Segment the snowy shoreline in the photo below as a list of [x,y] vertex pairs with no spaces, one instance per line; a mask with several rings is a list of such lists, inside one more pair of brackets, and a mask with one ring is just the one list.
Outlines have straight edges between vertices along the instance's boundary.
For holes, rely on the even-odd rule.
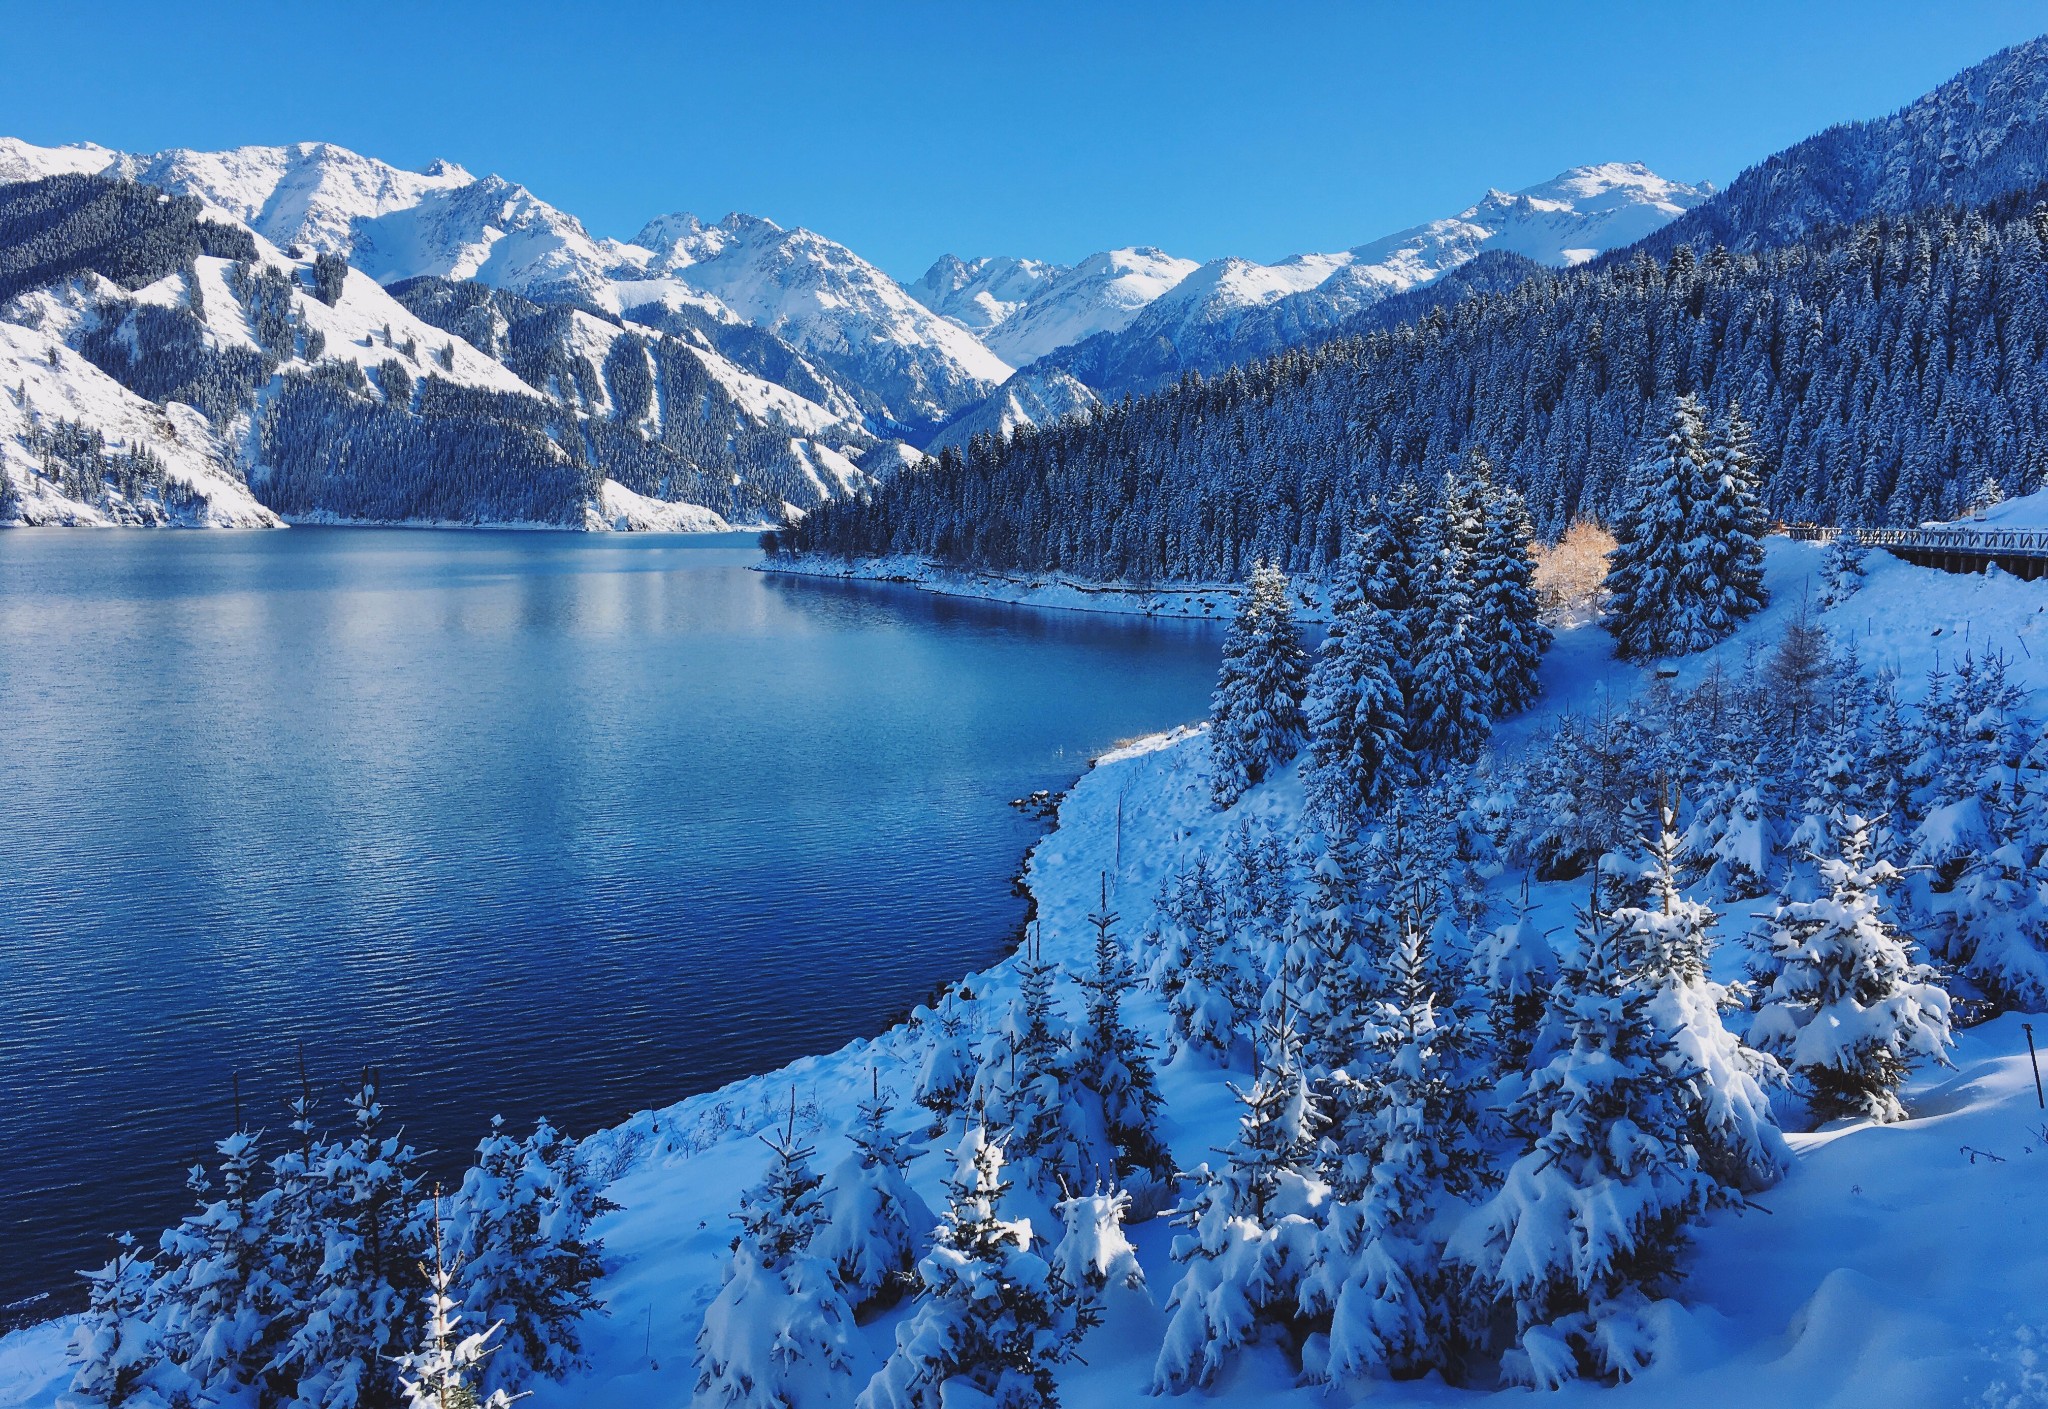
[[[1051,574],[1005,574],[950,568],[915,556],[845,559],[780,555],[756,564],[756,571],[783,576],[842,581],[861,581],[907,586],[933,594],[1045,609],[1127,616],[1229,621],[1243,589],[1241,584],[1201,583],[1145,588],[1088,583]],[[1296,619],[1317,624],[1328,620],[1317,585],[1299,582],[1296,586]]]

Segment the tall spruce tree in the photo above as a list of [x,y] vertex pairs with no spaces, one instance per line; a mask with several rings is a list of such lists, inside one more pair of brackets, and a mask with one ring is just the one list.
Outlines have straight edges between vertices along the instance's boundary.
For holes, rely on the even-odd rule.
[[811,1167],[812,1148],[799,1142],[795,1128],[795,1093],[787,1126],[762,1138],[772,1157],[762,1180],[741,1194],[740,1228],[723,1286],[707,1310],[697,1343],[698,1402],[749,1409],[808,1409],[844,1401],[853,1363],[856,1321],[827,1264],[811,1250],[825,1216],[821,1179]]
[[1218,683],[1213,697],[1211,745],[1215,763],[1213,790],[1219,806],[1230,806],[1274,766],[1294,757],[1308,729],[1302,711],[1309,663],[1294,620],[1288,578],[1277,567],[1261,564],[1254,572],[1225,643]]
[[1539,617],[1540,605],[1534,585],[1533,528],[1522,497],[1509,486],[1493,484],[1490,471],[1483,477],[1482,528],[1471,554],[1470,569],[1474,630],[1487,680],[1490,712],[1495,719],[1521,712],[1536,698],[1541,657],[1551,644],[1551,633]]
[[1580,1377],[1631,1379],[1652,1361],[1654,1341],[1643,1313],[1674,1279],[1687,1224],[1719,1195],[1687,1138],[1683,1099],[1671,1065],[1671,1043],[1650,1012],[1650,996],[1631,982],[1618,930],[1594,901],[1581,920],[1578,953],[1551,992],[1549,1019],[1563,1035],[1560,1049],[1530,1076],[1507,1119],[1527,1143],[1497,1192],[1463,1220],[1448,1249],[1513,1316],[1518,1344],[1502,1360],[1510,1378],[1551,1389]]
[[1474,627],[1472,601],[1464,578],[1465,560],[1461,553],[1449,547],[1438,550],[1426,626],[1419,646],[1407,708],[1408,750],[1418,763],[1439,766],[1469,762],[1479,754],[1488,734],[1490,682]]
[[1404,696],[1394,653],[1404,633],[1399,624],[1367,591],[1371,537],[1361,535],[1352,541],[1331,584],[1332,622],[1311,669],[1304,706],[1310,749],[1303,773],[1310,809],[1326,835],[1341,841],[1355,833],[1361,815],[1384,806],[1408,774]]
[[1886,891],[1899,875],[1891,863],[1871,857],[1870,822],[1858,816],[1836,818],[1836,855],[1822,858],[1819,869],[1827,894],[1813,900],[1780,902],[1770,917],[1763,942],[1770,975],[1748,1040],[1783,1060],[1808,1091],[1813,1114],[1821,1121],[1850,1115],[1895,1122],[1905,1115],[1897,1090],[1915,1060],[1941,1060],[1951,1042],[1948,994],[1932,982],[1933,973],[1913,959],[1912,946],[1889,919]]
[[1674,404],[1659,453],[1633,471],[1631,500],[1614,525],[1617,540],[1605,585],[1610,600],[1606,623],[1623,658],[1638,659],[1695,652],[1717,642],[1763,605],[1761,538],[1764,526],[1756,497],[1756,475],[1747,425],[1733,412],[1709,434],[1703,409],[1693,397],[1681,395]]

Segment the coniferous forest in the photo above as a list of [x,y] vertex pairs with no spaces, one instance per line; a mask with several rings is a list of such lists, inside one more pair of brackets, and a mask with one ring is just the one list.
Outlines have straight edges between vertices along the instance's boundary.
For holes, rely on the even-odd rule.
[[2048,469],[2042,390],[2048,370],[2048,208],[2030,191],[1971,209],[1938,208],[1821,231],[1804,242],[1749,254],[1681,245],[1662,261],[1642,252],[1577,271],[1535,273],[1506,293],[1478,293],[1397,328],[1295,351],[996,442],[986,436],[856,498],[821,508],[780,535],[791,550],[845,556],[915,553],[965,568],[1057,571],[1130,584],[1242,579],[1259,560],[1319,577],[1337,561],[1349,517],[1406,481],[1428,482],[1469,450],[1481,450],[1524,497],[1540,533],[1552,538],[1582,516],[1611,524],[1630,496],[1629,473],[1675,395],[1693,395],[1714,415],[1737,413],[1751,426],[1762,510],[1773,519],[1875,526],[1954,516],[1987,476],[2012,495],[2038,487]]

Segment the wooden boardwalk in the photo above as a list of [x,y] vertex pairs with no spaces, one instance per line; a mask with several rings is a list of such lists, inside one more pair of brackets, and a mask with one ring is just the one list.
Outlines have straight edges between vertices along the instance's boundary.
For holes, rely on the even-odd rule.
[[1992,567],[2027,581],[2048,577],[2048,530],[1958,527],[1906,529],[1892,528],[1861,528],[1798,524],[1786,530],[1796,539],[1825,542],[1847,535],[1864,547],[1880,548],[1908,562],[1953,573],[1981,573]]

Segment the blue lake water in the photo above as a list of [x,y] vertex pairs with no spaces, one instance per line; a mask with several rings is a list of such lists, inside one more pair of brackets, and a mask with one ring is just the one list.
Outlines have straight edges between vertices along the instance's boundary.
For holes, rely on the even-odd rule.
[[575,1133],[875,1030],[948,979],[1003,953],[1024,914],[1009,882],[1041,826],[1005,804],[1036,788],[1064,788],[1105,746],[1203,713],[1221,641],[1216,627],[1011,609],[874,586],[799,581],[756,574],[746,539],[298,529],[280,533],[0,532],[0,1169],[0,1305],[56,1290],[39,1312],[76,1300],[67,1271],[102,1261],[109,1232],[153,1233],[188,1206],[180,1174],[230,1128],[235,1077],[252,1123],[278,1130],[300,1043],[331,1120],[347,1075],[372,1062],[411,1139],[455,1167],[497,1111],[521,1126],[543,1113]]

